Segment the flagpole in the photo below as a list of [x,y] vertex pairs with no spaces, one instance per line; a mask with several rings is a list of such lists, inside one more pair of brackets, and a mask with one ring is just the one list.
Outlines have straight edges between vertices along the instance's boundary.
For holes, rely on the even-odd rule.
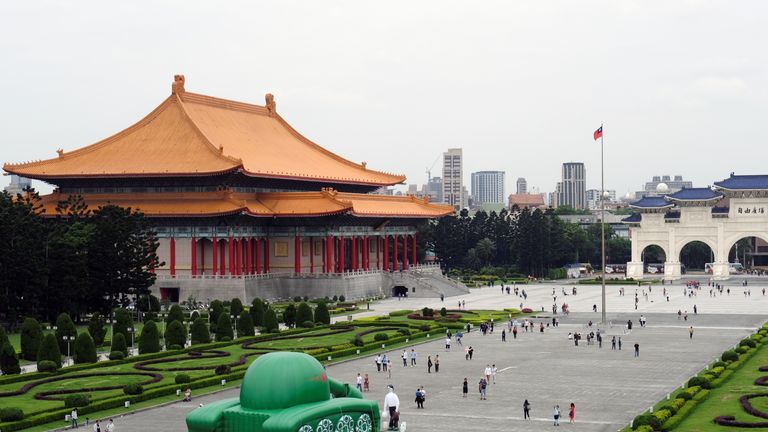
[[604,221],[605,211],[604,198],[605,200],[604,177],[604,131],[602,123],[601,126],[601,131],[602,129],[601,140],[601,194],[600,198],[601,206],[601,247],[602,269],[602,305],[601,309],[602,315],[602,323],[606,324],[606,296],[605,273],[605,268],[606,264],[605,259],[605,226]]

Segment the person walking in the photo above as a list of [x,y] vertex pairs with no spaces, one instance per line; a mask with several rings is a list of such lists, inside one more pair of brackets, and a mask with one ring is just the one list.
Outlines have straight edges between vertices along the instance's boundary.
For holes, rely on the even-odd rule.
[[468,379],[465,377],[463,381],[462,390],[462,397],[465,398],[467,397],[468,393]]
[[485,378],[481,378],[478,385],[479,386],[480,400],[487,400],[487,386],[488,382]]
[[513,335],[513,339],[516,339],[518,332],[517,326],[515,325],[512,330]]
[[423,405],[425,397],[424,392],[423,392],[421,387],[416,389],[415,401],[417,405],[417,409],[424,409]]
[[469,346],[466,346],[464,350],[465,354],[465,360],[469,360]]
[[690,337],[691,341],[693,336],[694,330],[692,326],[690,326],[689,329],[689,339]]
[[71,427],[74,428],[78,428],[78,415],[77,408],[73,408],[70,415],[71,419]]
[[434,364],[435,368],[435,372],[438,373],[439,371],[440,360],[439,359],[439,355],[436,355]]
[[369,377],[367,373],[366,373],[364,377],[363,386],[363,391],[365,392],[369,392],[370,390],[369,381]]
[[408,365],[408,354],[407,350],[403,350],[403,352],[401,355],[402,360],[403,364],[403,367],[407,367]]
[[501,337],[502,342],[506,342],[506,331],[504,330],[502,330]]
[[496,364],[493,364],[491,370],[492,380],[493,384],[496,384],[497,368],[495,365]]
[[399,397],[395,394],[393,385],[388,385],[388,393],[385,397],[384,402],[384,407],[388,412],[389,417],[389,421],[388,430],[393,431],[398,430],[399,426],[399,417],[398,413],[399,409]]
[[634,346],[634,357],[639,357],[639,343],[635,343]]
[[569,415],[569,423],[572,424],[574,423],[575,415],[575,405],[573,402],[570,404]]
[[362,392],[363,390],[363,379],[360,373],[358,373],[356,379],[356,387],[358,391]]
[[451,345],[451,341],[450,337],[446,337],[445,342],[445,349],[446,351],[450,351]]
[[616,350],[616,336],[613,336],[612,339],[611,344],[611,348],[612,350]]
[[470,362],[472,360],[473,356],[474,350],[472,346],[469,346],[468,353]]
[[433,363],[431,357],[432,356],[428,356],[427,365],[428,373],[431,373],[431,369],[433,365]]
[[411,367],[415,367],[416,365],[417,354],[415,350],[415,349],[412,348],[410,355],[411,361]]
[[382,366],[382,358],[381,354],[378,354],[375,358],[375,363],[377,368],[377,372],[381,372]]
[[619,337],[618,340],[618,350],[621,350],[622,346],[621,337]]
[[530,420],[530,404],[528,400],[526,399],[523,404],[524,415],[524,419]]
[[114,428],[115,430],[113,419],[110,419],[108,425],[107,423],[106,431],[109,432],[114,432]]
[[490,382],[492,371],[490,365],[486,365],[486,367],[484,370],[484,375],[487,382]]
[[559,423],[560,417],[560,410],[559,405],[555,405],[553,408],[553,414],[554,422],[554,426],[560,426],[560,421]]
[[101,426],[99,421],[97,420],[94,425],[93,431],[96,432],[101,432]]

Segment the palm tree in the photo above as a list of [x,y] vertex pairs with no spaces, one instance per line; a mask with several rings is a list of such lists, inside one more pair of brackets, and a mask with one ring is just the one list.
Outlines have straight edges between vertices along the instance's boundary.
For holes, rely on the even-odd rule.
[[484,261],[485,266],[489,266],[491,260],[495,254],[496,250],[496,247],[493,241],[486,237],[478,241],[475,250],[478,257]]

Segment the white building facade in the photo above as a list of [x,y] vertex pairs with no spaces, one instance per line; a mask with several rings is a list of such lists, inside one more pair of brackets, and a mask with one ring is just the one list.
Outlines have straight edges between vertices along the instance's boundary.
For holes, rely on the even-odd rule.
[[505,193],[504,189],[505,175],[505,171],[479,171],[471,174],[471,194],[476,205],[494,203],[496,204],[505,202]]
[[467,202],[463,180],[463,153],[461,148],[453,148],[443,153],[442,190],[443,188],[443,202],[454,206],[457,210],[467,207]]

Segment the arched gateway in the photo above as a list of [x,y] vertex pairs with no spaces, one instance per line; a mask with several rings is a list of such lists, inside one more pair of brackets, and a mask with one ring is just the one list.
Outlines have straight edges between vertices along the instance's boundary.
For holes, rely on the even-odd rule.
[[657,245],[665,252],[664,279],[675,280],[682,278],[680,252],[685,245],[694,241],[703,242],[711,248],[713,256],[712,274],[715,279],[722,280],[730,277],[728,254],[736,242],[745,237],[755,237],[764,241],[768,238],[768,175],[732,175],[728,178],[715,184],[713,188],[690,188],[662,196],[645,197],[629,205],[638,212],[623,220],[629,225],[632,244],[632,259],[627,264],[627,278],[640,279],[644,278],[645,268],[641,252],[650,245]]

